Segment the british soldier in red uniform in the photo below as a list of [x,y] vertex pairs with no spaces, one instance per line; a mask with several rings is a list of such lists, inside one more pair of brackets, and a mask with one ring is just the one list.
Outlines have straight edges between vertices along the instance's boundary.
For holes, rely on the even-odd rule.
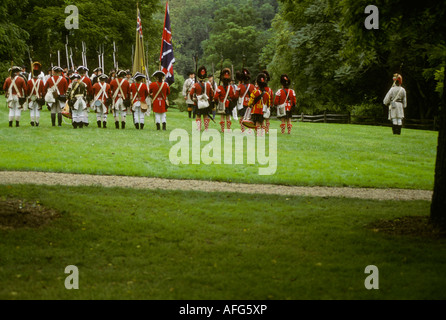
[[[65,105],[66,99],[65,95],[68,88],[68,84],[64,76],[62,76],[63,69],[57,66],[53,68],[53,76],[48,79],[45,85],[45,92],[46,94],[45,99],[50,109],[51,113],[52,126],[55,126],[56,120],[56,113],[58,120],[58,126],[62,126],[62,111]],[[48,91],[50,93],[48,96]],[[53,97],[51,100],[51,96]]]
[[136,128],[141,130],[144,128],[145,114],[148,110],[144,109],[146,103],[146,99],[149,95],[149,90],[145,82],[146,76],[138,72],[134,76],[135,82],[131,84],[131,102],[134,119],[134,123]]
[[87,110],[84,110],[84,112],[82,116],[82,120],[83,126],[88,126],[89,124],[88,117],[89,107],[91,108],[93,107],[89,104],[92,102],[93,96],[93,88],[91,80],[86,73],[90,70],[87,67],[83,66],[79,66],[76,71],[81,76],[80,81],[81,81],[86,85],[87,93],[86,102],[87,106]]
[[262,130],[264,130],[265,134],[268,134],[269,133],[270,121],[269,122],[270,114],[270,108],[273,104],[274,100],[274,94],[272,90],[268,85],[268,84],[270,80],[270,76],[267,70],[263,70],[262,74],[263,73],[264,73],[266,77],[267,85],[265,88],[265,91],[269,94],[270,98],[269,106],[267,110],[265,110],[264,115],[264,122],[262,125]]
[[111,104],[112,100],[112,96],[110,86],[107,82],[108,77],[105,73],[98,76],[98,81],[93,86],[93,92],[94,96],[93,103],[94,109],[95,107],[98,128],[101,128],[101,121],[102,123],[102,127],[105,128],[107,127],[107,117],[109,109],[108,109]]
[[152,82],[149,87],[149,91],[152,101],[152,108],[155,115],[155,119],[157,130],[160,130],[161,124],[162,122],[162,129],[166,131],[166,113],[169,106],[168,103],[168,96],[170,93],[170,88],[168,84],[163,79],[166,75],[161,71],[157,71],[152,75],[157,81]]
[[33,62],[32,78],[28,82],[27,87],[28,105],[30,112],[31,126],[39,126],[40,112],[44,103],[44,98],[45,86],[43,80],[39,78],[41,71],[42,65],[38,62]]
[[217,104],[217,113],[221,114],[220,124],[222,133],[224,131],[226,121],[227,129],[231,129],[231,118],[233,105],[231,102],[235,100],[235,92],[234,88],[231,84],[231,70],[228,68],[224,68],[220,76],[220,80],[224,83],[216,88],[216,92],[214,96],[214,100]]
[[244,132],[245,128],[242,122],[246,112],[250,97],[250,96],[254,89],[254,85],[249,83],[250,81],[250,73],[248,69],[244,68],[241,73],[240,77],[242,82],[237,88],[236,94],[236,98],[238,98],[237,106],[239,119],[239,122],[241,126],[241,131]]
[[121,128],[125,130],[127,109],[130,105],[130,85],[125,77],[126,73],[123,69],[117,72],[117,77],[110,81],[110,85],[112,93],[113,104],[112,105],[115,122],[116,129],[119,129],[119,117],[121,117]]
[[11,77],[7,78],[3,86],[3,89],[5,92],[9,110],[9,127],[12,127],[13,122],[15,118],[16,123],[16,127],[19,127],[21,112],[23,105],[26,101],[26,92],[27,88],[25,80],[20,76],[21,68],[17,66],[11,67]]
[[263,115],[266,108],[270,107],[270,103],[271,99],[269,94],[266,90],[267,84],[267,78],[265,74],[261,73],[256,78],[257,87],[250,96],[250,99],[247,106],[252,108],[251,115],[251,120],[255,125],[255,129],[258,136],[262,136],[264,134],[262,133],[263,129],[262,126],[264,119]]
[[[276,92],[276,96],[274,101],[274,105],[277,106],[278,111],[278,116],[281,120],[281,133],[284,135],[286,126],[288,130],[288,134],[290,134],[292,126],[291,122],[292,116],[292,110],[296,105],[296,98],[295,93],[293,89],[289,89],[291,82],[289,78],[286,74],[281,75],[281,80],[282,88]],[[280,114],[279,108],[284,108],[284,113]]]
[[210,120],[209,115],[211,111],[210,102],[213,98],[214,94],[213,90],[210,84],[206,82],[207,76],[207,72],[206,67],[202,66],[198,70],[197,75],[198,79],[198,83],[195,83],[190,92],[191,97],[194,97],[195,102],[197,106],[197,114],[196,121],[198,130],[201,131],[201,116],[203,116],[203,120],[206,131],[208,129]]

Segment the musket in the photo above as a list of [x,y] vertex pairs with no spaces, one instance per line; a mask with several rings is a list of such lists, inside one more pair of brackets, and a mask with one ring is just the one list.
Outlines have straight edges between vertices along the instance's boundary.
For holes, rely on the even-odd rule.
[[69,52],[68,54],[68,36],[66,36],[66,40],[65,49],[66,53],[67,65],[67,69],[70,69]]
[[105,73],[104,58],[104,50],[105,52],[104,44],[102,44],[102,53],[101,57],[102,61],[102,68],[104,73]]
[[33,62],[30,51],[32,50],[32,46],[29,46],[28,49],[28,54],[31,68],[30,69],[30,73],[32,73],[33,67]]
[[99,51],[97,51],[98,55],[98,67],[101,67],[101,47],[99,44]]
[[59,68],[61,63],[60,62],[60,50],[58,50],[58,64]]
[[71,47],[70,50],[70,58],[72,70],[74,71],[73,55],[72,49]]
[[119,69],[117,68],[116,57],[116,48],[115,41],[113,41],[113,61],[115,70]]

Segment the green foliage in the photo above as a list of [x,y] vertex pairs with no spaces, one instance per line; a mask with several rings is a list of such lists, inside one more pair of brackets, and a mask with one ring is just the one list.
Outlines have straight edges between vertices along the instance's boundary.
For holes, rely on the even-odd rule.
[[[86,42],[88,66],[92,69],[98,66],[97,47],[103,44],[105,48],[105,71],[107,72],[113,68],[113,44],[114,40],[118,49],[117,55],[120,68],[132,69],[132,45],[135,41],[136,23],[136,0],[105,0],[97,1],[81,0],[75,1],[53,0],[49,1],[31,0],[24,2],[20,5],[21,10],[17,13],[16,6],[17,2],[8,0],[1,4],[1,14],[7,18],[5,25],[1,24],[0,31],[1,36],[6,33],[7,37],[1,37],[0,44],[1,59],[0,63],[4,66],[8,63],[11,49],[14,54],[14,60],[21,63],[25,61],[27,66],[29,65],[28,48],[33,60],[42,62],[45,69],[53,64],[57,64],[57,51],[61,51],[61,64],[66,65],[65,43],[67,38],[69,46],[73,51],[73,60],[76,65],[80,65],[82,61],[81,55],[82,41]],[[148,49],[147,56],[159,55],[163,19],[155,20],[153,16],[164,9],[158,0],[147,0],[140,3],[140,7],[144,37]],[[79,29],[66,30],[65,21],[68,16],[65,12],[66,5],[75,4],[79,11]],[[14,16],[14,21],[9,21],[9,16]],[[6,78],[2,67],[2,79]],[[14,6],[9,4],[14,2]]]

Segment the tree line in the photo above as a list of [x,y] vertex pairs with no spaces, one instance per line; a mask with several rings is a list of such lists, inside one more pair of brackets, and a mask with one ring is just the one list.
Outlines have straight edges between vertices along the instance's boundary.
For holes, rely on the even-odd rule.
[[[271,88],[279,87],[280,74],[287,73],[293,81],[292,87],[296,90],[299,109],[303,112],[313,114],[323,111],[348,112],[355,114],[385,114],[382,99],[392,83],[392,73],[401,72],[408,97],[407,117],[418,119],[432,118],[438,114],[445,65],[446,47],[444,36],[446,29],[444,20],[445,6],[443,1],[404,2],[400,0],[378,0],[373,3],[379,10],[379,30],[368,30],[363,26],[367,15],[364,10],[369,3],[365,0],[169,0],[175,59],[176,86],[178,92],[187,73],[202,64],[217,76],[221,68],[228,67],[236,71],[246,66],[254,76],[266,68],[271,74]],[[164,14],[165,0],[112,0],[102,1],[80,0],[29,0],[25,1],[3,0],[0,6],[0,74],[2,80],[6,78],[10,63],[29,65],[29,57],[40,61],[46,66],[57,61],[57,50],[61,51],[65,60],[65,40],[74,51],[74,62],[80,65],[82,41],[86,43],[90,69],[97,67],[97,48],[101,43],[105,46],[105,62],[106,72],[113,67],[112,44],[116,43],[118,49],[117,56],[121,68],[131,68],[136,22],[136,3],[139,2],[142,19],[149,73],[157,70]],[[75,4],[79,10],[79,30],[67,30],[64,25],[67,14],[63,11],[68,4]]]

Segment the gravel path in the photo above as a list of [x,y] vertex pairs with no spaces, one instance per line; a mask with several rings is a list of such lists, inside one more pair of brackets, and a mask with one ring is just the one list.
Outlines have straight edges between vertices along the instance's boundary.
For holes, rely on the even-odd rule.
[[120,187],[142,189],[187,190],[211,192],[223,191],[239,193],[288,195],[324,197],[335,197],[354,198],[378,200],[422,200],[431,201],[432,197],[432,191],[424,190],[388,189],[355,188],[317,187],[282,186],[278,185],[260,184],[250,184],[192,180],[182,180],[139,177],[94,175],[40,172],[32,172],[0,171],[0,184],[22,184],[55,185],[76,186],[85,185],[89,186]]

